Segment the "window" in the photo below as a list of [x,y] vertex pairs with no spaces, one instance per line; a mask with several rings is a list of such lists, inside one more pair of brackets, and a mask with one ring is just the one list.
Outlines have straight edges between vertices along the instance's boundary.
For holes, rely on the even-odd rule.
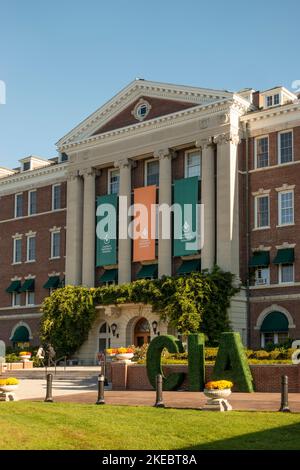
[[108,175],[108,193],[111,194],[118,194],[119,192],[119,187],[120,175],[119,170],[109,170]]
[[193,151],[195,152],[190,152],[186,153],[185,158],[185,176],[186,178],[196,176],[200,179],[201,177],[201,160],[200,153],[197,151]]
[[15,217],[22,217],[23,215],[23,194],[21,193],[15,195]]
[[26,305],[35,305],[35,292],[33,291],[26,291]]
[[275,94],[273,98],[274,105],[279,105],[280,103],[280,96],[279,94]]
[[294,264],[283,264],[279,265],[279,283],[290,283],[294,282]]
[[12,305],[13,307],[18,306],[22,305],[21,304],[21,294],[18,292],[13,292],[12,295]]
[[270,283],[270,269],[271,268],[263,266],[265,267],[257,267],[255,271],[255,285],[269,285]]
[[284,225],[293,224],[294,222],[294,195],[293,191],[287,191],[283,192],[279,192],[278,197],[279,195],[279,225]]
[[29,160],[28,162],[24,162],[23,165],[23,171],[27,171],[31,169],[31,163]]
[[274,95],[270,95],[266,96],[266,101],[265,99],[266,107],[268,107],[275,106],[280,104],[280,94],[278,93]]
[[27,237],[27,262],[31,262],[36,260],[36,239],[35,235],[31,235]]
[[52,210],[56,210],[61,209],[61,185],[59,184],[57,185],[53,185],[52,188]]
[[268,136],[264,137],[261,137],[256,139],[255,143],[256,143],[255,147],[256,149],[256,168],[260,168],[267,167],[269,164],[269,141]]
[[35,190],[28,192],[28,213],[29,215],[33,215],[37,213],[37,191]]
[[279,163],[282,164],[287,163],[293,161],[293,132],[291,131],[287,131],[289,132],[285,132],[279,133],[279,141],[278,145],[279,149]]
[[58,231],[51,233],[51,258],[59,258],[60,256],[60,232]]
[[269,196],[267,195],[265,196],[257,196],[255,199],[255,224],[256,228],[261,228],[270,226],[269,225]]
[[68,161],[68,156],[67,154],[63,152],[63,153],[60,154],[60,162],[62,163]]
[[262,334],[262,347],[264,347],[268,345],[269,344],[283,344],[287,342],[289,337],[288,331],[286,332],[267,332]]
[[20,238],[14,238],[13,243],[13,262],[14,264],[21,263],[22,261],[22,239]]
[[146,186],[155,185],[159,186],[159,162],[156,158],[155,160],[146,161],[145,165],[145,174],[146,172],[145,184]]

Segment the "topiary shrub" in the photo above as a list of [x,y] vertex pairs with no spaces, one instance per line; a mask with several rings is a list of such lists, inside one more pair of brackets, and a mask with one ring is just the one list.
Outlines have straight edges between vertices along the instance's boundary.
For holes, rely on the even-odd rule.
[[172,373],[165,376],[163,372],[161,361],[162,352],[165,348],[171,353],[179,353],[183,352],[183,348],[181,343],[176,337],[169,335],[165,335],[161,336],[158,336],[152,340],[148,347],[146,361],[147,372],[149,381],[153,388],[156,389],[156,375],[161,374],[163,378],[163,390],[175,390],[179,388],[182,383],[184,379],[185,375],[184,373]]
[[205,339],[204,334],[189,334],[188,337],[188,350],[189,354],[193,359],[188,362],[189,391],[200,391],[204,389],[205,379],[205,362],[204,353]]
[[237,387],[240,392],[253,392],[253,380],[243,345],[239,333],[227,332],[221,334],[219,349],[213,371],[213,380],[218,380],[223,379],[232,381]]

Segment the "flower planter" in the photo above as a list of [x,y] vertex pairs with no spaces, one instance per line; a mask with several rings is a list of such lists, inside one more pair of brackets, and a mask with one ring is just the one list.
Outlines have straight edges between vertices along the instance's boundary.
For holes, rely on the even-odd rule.
[[31,360],[31,355],[21,355],[20,358],[21,361],[24,362],[29,362],[30,358]]
[[131,362],[132,357],[133,359],[134,354],[132,353],[119,353],[121,354],[116,354],[115,357],[117,361],[127,361]]
[[203,393],[208,399],[205,406],[202,410],[209,411],[228,411],[232,410],[232,406],[230,404],[227,399],[231,394],[231,390],[232,389],[229,388],[225,389],[204,389]]
[[228,389],[220,389],[222,390],[214,389],[204,389],[204,392],[203,392],[206,397],[210,399],[225,399],[229,397],[231,393],[231,389],[227,388]]
[[5,393],[14,392],[18,387],[18,385],[4,385],[0,386],[0,391],[4,392]]

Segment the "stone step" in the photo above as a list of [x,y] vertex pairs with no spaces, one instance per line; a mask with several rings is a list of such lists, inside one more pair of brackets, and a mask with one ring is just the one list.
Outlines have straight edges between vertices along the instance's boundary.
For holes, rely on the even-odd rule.
[[[56,374],[53,368],[47,370],[47,373],[53,374],[53,380],[84,379],[93,379],[96,381],[99,374],[99,370],[92,369],[82,370],[72,370],[68,369],[64,370],[57,369]],[[1,376],[5,377],[12,376],[21,379],[45,379],[46,373],[45,369],[33,368],[35,369],[27,369],[7,371]]]

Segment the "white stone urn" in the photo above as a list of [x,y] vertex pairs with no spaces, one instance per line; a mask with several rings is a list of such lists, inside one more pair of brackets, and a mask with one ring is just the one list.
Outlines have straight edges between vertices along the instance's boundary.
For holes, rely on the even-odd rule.
[[134,353],[118,353],[120,354],[116,354],[115,357],[118,361],[131,361],[132,357],[133,359]]
[[0,387],[0,391],[1,391],[5,393],[13,392],[17,389],[19,385],[17,384],[15,385],[1,385]]
[[227,389],[204,389],[204,392],[203,392],[206,397],[213,400],[214,399],[227,399],[231,394],[231,389],[229,388],[225,388]]
[[230,403],[229,403],[227,399],[231,394],[231,389],[229,388],[225,388],[227,389],[204,389],[203,393],[208,399],[205,405],[202,409],[208,411],[220,411],[222,412],[227,411],[231,411],[232,407]]
[[29,362],[30,358],[31,360],[31,355],[21,355],[19,356],[21,361],[24,362]]

